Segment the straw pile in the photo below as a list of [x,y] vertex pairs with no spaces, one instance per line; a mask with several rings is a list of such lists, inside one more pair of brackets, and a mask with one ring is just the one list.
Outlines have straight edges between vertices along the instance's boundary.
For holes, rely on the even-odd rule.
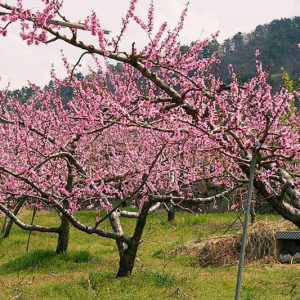
[[[203,239],[199,242],[189,243],[180,249],[180,255],[198,256],[199,260],[199,265],[202,267],[206,267],[211,266],[216,267],[231,266],[237,264],[239,257],[239,253],[241,245],[241,240],[242,232],[237,232],[239,233]],[[264,258],[268,258],[272,257],[275,258],[276,254],[276,247],[275,232],[295,228],[293,224],[287,221],[276,222],[264,221],[259,221],[253,225],[249,225],[248,232],[245,261],[248,262]]]

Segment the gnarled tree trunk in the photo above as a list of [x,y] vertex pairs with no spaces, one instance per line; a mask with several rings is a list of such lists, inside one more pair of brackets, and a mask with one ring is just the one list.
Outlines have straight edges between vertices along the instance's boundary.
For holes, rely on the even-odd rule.
[[63,215],[61,215],[61,224],[59,228],[57,244],[56,251],[57,254],[66,253],[68,248],[70,231],[70,223],[67,217]]
[[139,244],[140,244],[143,231],[146,224],[147,217],[150,209],[151,205],[150,201],[144,204],[138,217],[137,220],[134,233],[132,237],[131,236],[131,241],[132,242],[128,243],[127,248],[123,250],[120,254],[119,268],[116,277],[124,277],[130,275],[132,272],[134,265]]

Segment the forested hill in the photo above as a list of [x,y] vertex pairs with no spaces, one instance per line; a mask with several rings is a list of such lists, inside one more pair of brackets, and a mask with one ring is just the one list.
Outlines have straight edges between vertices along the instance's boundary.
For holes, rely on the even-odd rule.
[[203,54],[207,56],[216,51],[220,51],[221,65],[221,75],[223,79],[228,79],[228,73],[227,68],[228,64],[232,64],[236,72],[239,74],[242,81],[246,80],[255,73],[255,52],[258,48],[261,52],[261,58],[264,65],[272,65],[271,74],[271,84],[277,87],[280,85],[282,74],[281,68],[283,67],[289,74],[292,79],[297,80],[300,76],[300,49],[296,47],[300,40],[300,17],[293,18],[285,18],[278,20],[273,20],[270,24],[258,25],[254,31],[249,33],[243,33],[239,32],[231,38],[227,39],[221,45],[216,41],[212,41]]

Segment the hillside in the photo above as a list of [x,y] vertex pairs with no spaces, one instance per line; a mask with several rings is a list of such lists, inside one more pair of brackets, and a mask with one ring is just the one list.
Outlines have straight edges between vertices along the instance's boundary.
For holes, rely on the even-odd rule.
[[258,25],[255,30],[249,33],[243,33],[239,32],[232,37],[226,40],[221,44],[214,40],[210,44],[205,50],[203,55],[207,56],[216,51],[220,52],[221,66],[220,75],[225,81],[228,80],[228,73],[227,68],[228,64],[232,64],[235,70],[240,76],[240,81],[245,81],[255,73],[255,53],[256,49],[260,50],[262,55],[261,58],[264,66],[271,65],[271,83],[276,89],[280,85],[282,76],[281,68],[285,69],[293,80],[297,80],[300,76],[300,49],[296,46],[300,41],[300,17],[296,17],[291,19],[285,18],[278,20],[273,20],[270,24]]

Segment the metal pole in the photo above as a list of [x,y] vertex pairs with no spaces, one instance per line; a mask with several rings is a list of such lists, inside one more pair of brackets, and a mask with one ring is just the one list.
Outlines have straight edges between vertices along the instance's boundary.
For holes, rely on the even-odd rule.
[[[29,232],[26,248],[26,253],[28,253],[29,249],[30,240],[32,232],[32,230],[29,231]],[[31,227],[33,224],[34,220],[37,210],[36,205],[33,210],[33,213],[31,223]]]
[[248,227],[250,211],[251,203],[253,188],[253,184],[255,171],[256,159],[256,151],[253,151],[251,162],[250,164],[249,179],[247,194],[247,200],[244,221],[242,239],[241,249],[240,254],[238,272],[236,285],[235,296],[235,300],[239,300],[240,298],[240,293],[244,263],[245,252],[246,248],[247,232],[247,227]]

